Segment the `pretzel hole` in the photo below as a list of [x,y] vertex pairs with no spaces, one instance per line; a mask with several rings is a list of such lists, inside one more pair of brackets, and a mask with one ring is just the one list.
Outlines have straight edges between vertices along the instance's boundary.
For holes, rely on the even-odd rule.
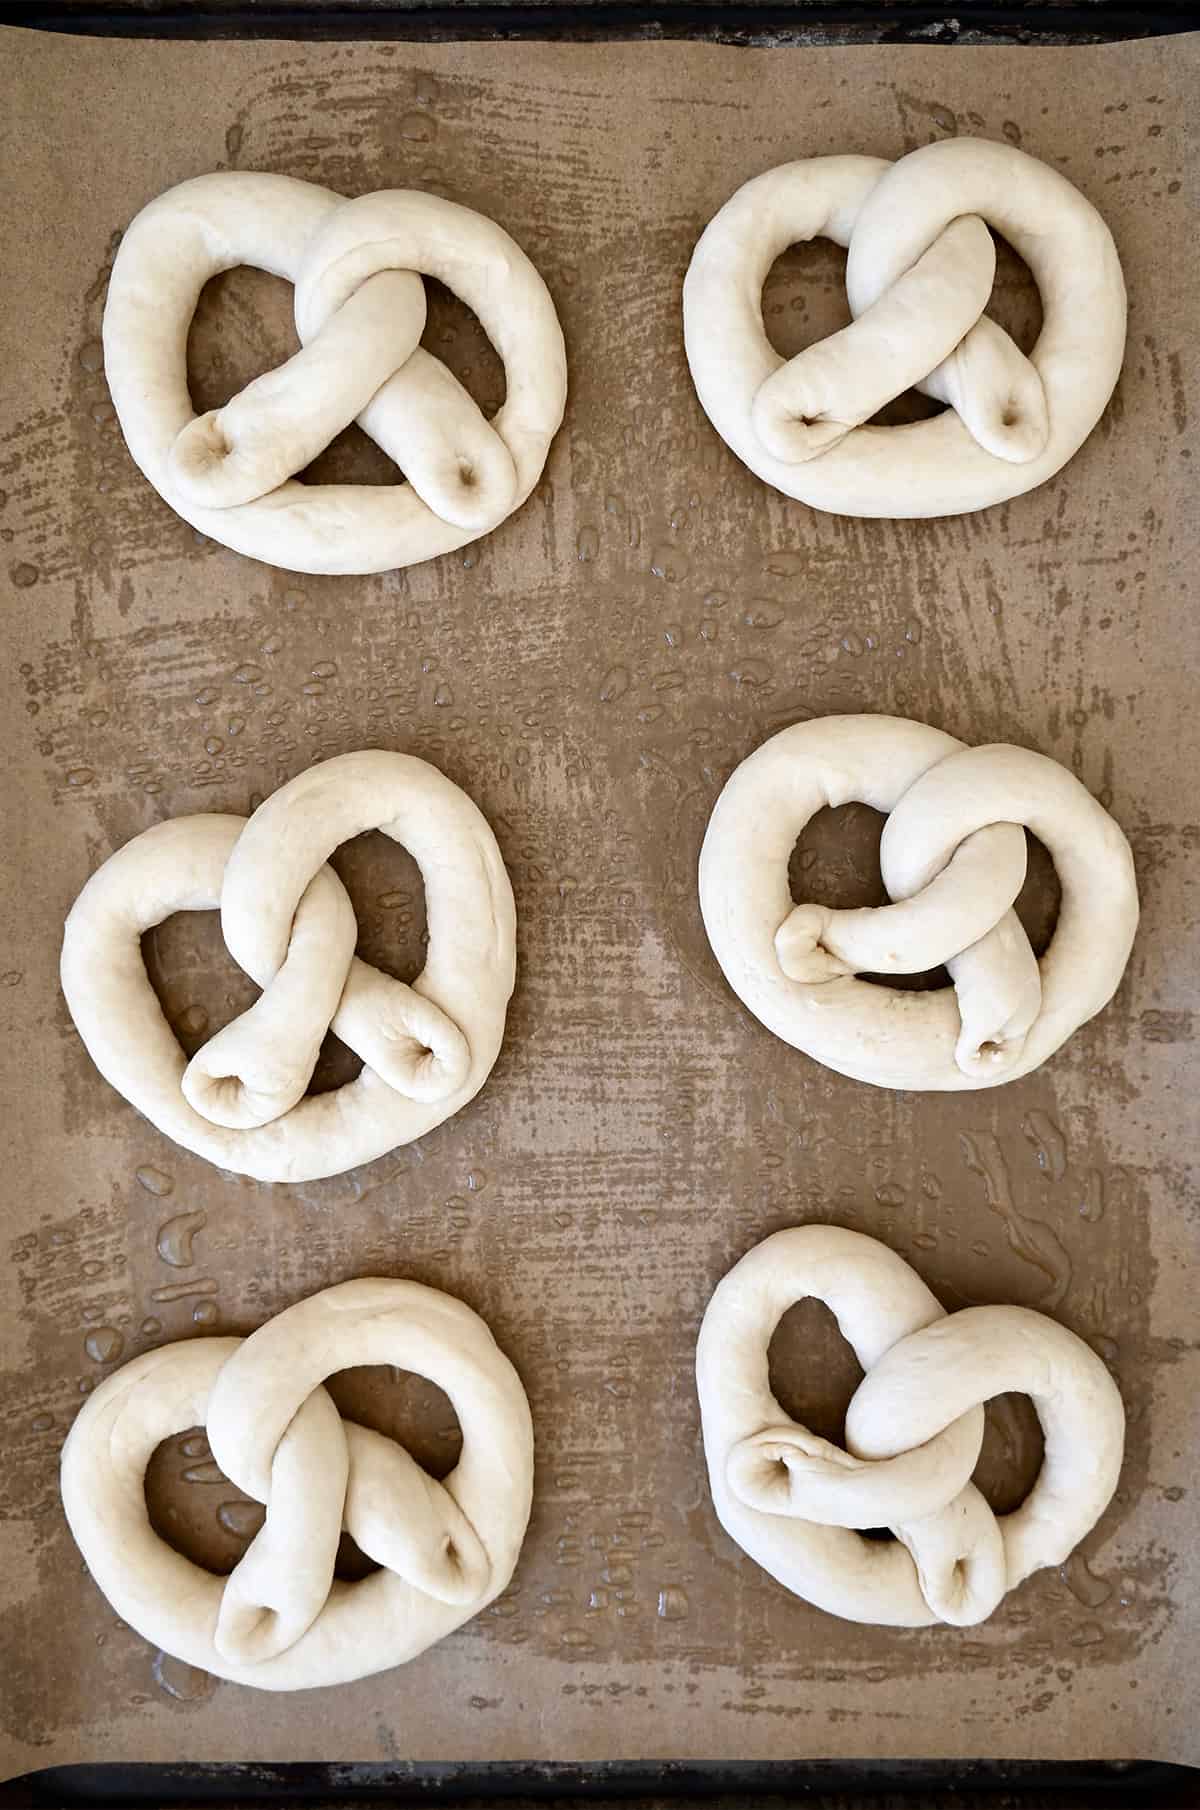
[[[189,389],[196,414],[223,407],[255,378],[284,364],[299,348],[293,318],[293,286],[285,280],[247,265],[211,277],[202,291],[188,334],[187,361]],[[297,477],[301,482],[388,485],[403,481],[398,468],[362,430],[351,424]]]
[[[770,344],[784,360],[849,325],[851,318],[845,292],[846,251],[829,241],[818,239],[790,246],[776,259],[766,277],[762,299],[763,324]],[[911,389],[889,403],[871,419],[875,425],[899,425],[931,417],[943,412],[944,405]],[[799,425],[814,426],[821,417],[796,417]]]
[[[813,903],[841,910],[883,906],[889,902],[880,874],[879,841],[886,816],[866,805],[856,802],[816,812],[796,842],[789,863],[789,888],[795,904]],[[1049,850],[1027,831],[1027,876],[1014,908],[1038,957],[1047,949],[1056,926],[1062,893]],[[861,974],[858,978],[869,983],[904,990],[930,990],[952,984],[945,966],[918,973],[890,975]]]
[[[338,1372],[324,1383],[343,1417],[394,1439],[431,1476],[440,1482],[457,1464],[462,1448],[462,1429],[449,1398],[435,1383],[420,1375],[389,1366],[357,1366]],[[342,1534],[336,1573],[347,1581],[357,1581],[380,1568],[358,1548],[349,1534]],[[448,1535],[444,1551],[454,1557],[454,1543]]]
[[[148,977],[175,1036],[189,1059],[219,1030],[252,1006],[260,991],[226,951],[217,911],[176,913],[144,934],[140,942]],[[359,925],[358,954],[380,970],[411,984],[424,967],[427,938],[426,901],[421,871],[407,849],[375,830],[349,842],[336,852],[331,863],[350,892]],[[354,1080],[363,1064],[332,1032],[325,1037],[307,1092],[316,1095]],[[246,808],[232,798],[214,808]],[[240,1078],[230,1077],[227,1086],[240,1089]],[[421,1056],[433,1054],[422,1044]]]
[[[864,1374],[851,1346],[843,1337],[832,1310],[819,1301],[809,1297],[792,1305],[781,1318],[768,1345],[768,1383],[784,1414],[832,1443],[844,1445],[845,1418],[848,1405]],[[787,1464],[778,1460],[783,1472]]]
[[[1019,349],[1027,355],[1031,352],[1042,329],[1043,312],[1040,293],[1029,267],[1008,241],[992,229],[996,253],[996,271],[992,293],[985,312],[1007,332]],[[1015,425],[1015,415],[1012,420],[1005,416],[1004,426]]]
[[1011,1513],[1025,1499],[1037,1478],[1044,1455],[1044,1438],[1036,1412],[1028,1396],[1004,1393],[985,1405],[984,1439],[972,1479],[996,1514]]

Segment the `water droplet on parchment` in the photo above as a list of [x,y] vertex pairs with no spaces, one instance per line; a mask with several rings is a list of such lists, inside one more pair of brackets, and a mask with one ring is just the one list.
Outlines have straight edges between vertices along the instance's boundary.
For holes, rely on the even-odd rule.
[[201,1210],[174,1216],[162,1226],[158,1234],[157,1243],[158,1254],[163,1261],[172,1267],[189,1267],[195,1262],[193,1246],[195,1235],[207,1225],[207,1214]]
[[1060,1568],[1060,1577],[1077,1600],[1085,1606],[1094,1609],[1098,1608],[1112,1596],[1112,1585],[1092,1573],[1082,1552],[1077,1549]]
[[21,562],[11,567],[10,576],[13,584],[18,588],[30,588],[36,584],[40,576],[38,568],[28,562]]
[[173,1191],[174,1184],[172,1177],[162,1170],[152,1166],[142,1166],[135,1171],[135,1178],[146,1191],[158,1197],[165,1197]]
[[599,546],[599,537],[598,532],[594,526],[585,525],[580,529],[577,539],[576,550],[577,558],[580,563],[592,563],[597,558]]
[[87,1356],[95,1362],[105,1365],[115,1363],[120,1356],[123,1349],[123,1337],[117,1329],[107,1326],[93,1328],[84,1338],[84,1349]]
[[1067,1165],[1066,1141],[1061,1130],[1045,1112],[1033,1108],[1022,1119],[1022,1131],[1033,1148],[1039,1169],[1053,1182],[1061,1181],[1066,1171]]
[[160,1651],[153,1660],[153,1673],[156,1683],[171,1697],[181,1702],[201,1701],[213,1695],[217,1681],[213,1675]]
[[657,1600],[657,1617],[665,1621],[681,1621],[687,1617],[689,1610],[689,1599],[681,1586],[669,1585],[659,1589]]
[[614,666],[603,676],[598,695],[601,703],[615,702],[622,697],[629,688],[630,680],[629,672],[622,666]]

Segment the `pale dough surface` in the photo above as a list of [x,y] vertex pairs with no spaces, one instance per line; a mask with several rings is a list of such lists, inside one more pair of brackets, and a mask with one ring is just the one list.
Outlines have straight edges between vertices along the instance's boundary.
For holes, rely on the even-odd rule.
[[[129,451],[145,476],[177,513],[206,535],[268,564],[306,573],[365,574],[405,566],[455,550],[492,529],[525,501],[540,475],[566,403],[566,355],[555,306],[536,268],[501,226],[458,204],[417,190],[381,191],[349,200],[319,186],[279,175],[238,171],[201,176],[180,184],[148,204],[125,232],[112,272],[102,327],[106,377]],[[293,282],[299,350],[286,364],[258,378],[223,408],[197,419],[188,390],[185,344],[200,293],[209,278],[247,263]],[[427,319],[423,274],[438,278],[474,311],[505,366],[507,399],[490,423],[446,366],[418,345]],[[389,486],[306,484],[295,478],[340,431],[355,420],[399,466],[408,482]]]
[[[1124,1447],[1124,1411],[1119,1393],[1102,1360],[1077,1336],[1036,1311],[1010,1306],[972,1307],[948,1316],[909,1264],[878,1241],[839,1227],[810,1225],[779,1232],[755,1247],[721,1280],[706,1310],[697,1344],[696,1371],[706,1460],[714,1508],[728,1535],[787,1589],[833,1615],[886,1626],[973,1625],[990,1615],[1005,1593],[1040,1567],[1061,1564],[1101,1516],[1117,1485]],[[770,1390],[767,1347],[786,1309],[808,1297],[830,1308],[866,1374],[847,1411],[845,1451],[789,1419]],[[1009,1391],[1031,1396],[1043,1430],[1046,1450],[1038,1479],[1017,1511],[997,1518],[970,1480],[984,1435],[982,1403]],[[865,1540],[858,1529],[890,1527],[896,1541]]]
[[[712,219],[696,246],[684,285],[683,310],[687,357],[700,401],[718,433],[743,462],[768,484],[815,508],[846,515],[906,518],[957,514],[997,504],[1041,485],[1072,457],[1098,422],[1120,373],[1126,334],[1126,293],[1112,234],[1096,210],[1063,175],[1007,144],[959,137],[922,147],[896,162],[851,155],[813,158],[780,166],[744,184]],[[771,346],[763,326],[762,289],[771,265],[789,245],[819,237],[848,248],[847,291],[852,325],[785,361]],[[998,230],[1027,262],[1041,293],[1043,326],[1028,358],[984,311],[992,288],[996,254],[987,226]],[[887,402],[914,386],[950,406],[936,418],[900,427],[866,425]]]
[[[734,771],[714,806],[698,862],[700,905],[709,941],[730,985],[754,1015],[784,1041],[850,1077],[895,1089],[966,1090],[1011,1081],[1039,1066],[1111,999],[1125,971],[1139,916],[1132,852],[1120,828],[1070,771],[1045,756],[1004,743],[971,749],[935,727],[882,715],[820,717],[786,728],[765,742]],[[859,801],[889,815],[881,841],[882,876],[893,905],[848,911],[792,902],[787,868],[795,843],[817,810]],[[1012,908],[1027,871],[1024,827],[1049,848],[1062,887],[1059,917],[1049,946],[1038,961]],[[856,975],[923,972],[945,962],[954,988],[908,992],[859,980]]]
[[[267,1181],[301,1181],[342,1172],[416,1139],[460,1110],[483,1086],[499,1052],[515,976],[515,905],[494,833],[474,803],[436,768],[415,757],[374,749],[336,757],[306,770],[266,800],[252,816],[198,815],[167,821],[142,833],[108,859],[83,888],[66,921],[61,962],[62,987],[75,1025],[103,1076],[167,1136],[225,1169]],[[140,936],[176,911],[219,909],[228,950],[264,992],[252,1007],[209,1040],[189,1063],[169,1026],[144,968]],[[400,842],[416,860],[424,880],[429,938],[425,966],[410,988],[356,958],[357,923],[348,894],[325,861],[341,843],[374,828]],[[327,1030],[331,1029],[364,1060],[357,1079],[329,1093],[304,1094]]]
[[[518,1375],[478,1315],[454,1298],[409,1280],[364,1279],[339,1284],[284,1311],[246,1339],[202,1337],[147,1352],[105,1380],[82,1406],[63,1449],[61,1488],[66,1517],[93,1579],[120,1617],[165,1652],[226,1679],[276,1692],[347,1682],[404,1663],[470,1619],[507,1587],[519,1555],[532,1501],[533,1431],[527,1400]],[[161,1441],[192,1426],[206,1426],[214,1458],[229,1480],[267,1508],[264,1525],[228,1579],[213,1575],[169,1547],[150,1526],[143,1487],[147,1464]],[[390,1364],[428,1378],[448,1395],[463,1431],[462,1457],[443,1482],[436,1482],[394,1441],[340,1418],[322,1380],[349,1366]],[[334,1561],[342,1528],[383,1568],[352,1584],[334,1579]]]

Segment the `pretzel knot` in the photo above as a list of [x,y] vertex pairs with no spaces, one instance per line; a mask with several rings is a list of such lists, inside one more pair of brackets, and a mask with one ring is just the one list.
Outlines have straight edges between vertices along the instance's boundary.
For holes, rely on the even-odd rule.
[[[154,200],[131,223],[114,263],[103,323],[106,375],[129,450],[144,474],[176,511],[207,536],[270,564],[313,573],[366,573],[404,566],[453,550],[495,527],[530,495],[562,418],[566,392],[565,349],[553,301],[533,264],[500,226],[461,205],[418,191],[383,191],[348,200],[318,186],[275,175],[235,172],[193,178]],[[281,367],[258,378],[224,407],[194,418],[184,368],[187,333],[202,287],[214,275],[243,263],[258,266],[293,282],[299,351]],[[473,309],[505,364],[507,400],[490,424],[451,371],[419,345],[427,316],[423,274],[439,278]],[[310,486],[294,478],[354,420],[401,469],[406,486]]]
[[[483,1085],[498,1055],[515,974],[515,908],[508,878],[490,826],[462,790],[424,761],[397,753],[366,751],[330,759],[295,777],[251,816],[197,815],[158,824],[126,844],[91,877],[66,920],[61,966],[63,993],[84,1043],[104,1077],[167,1136],[226,1169],[270,1181],[300,1181],[338,1173],[421,1136],[465,1105]],[[219,909],[226,947],[263,992],[254,1005],[212,1037],[188,1063],[163,1014],[143,964],[140,936],[176,911]],[[341,843],[374,828],[403,844],[418,862],[425,885],[429,940],[425,969],[410,987],[356,958],[357,920],[347,892],[325,861]],[[332,1092],[305,1096],[322,1041],[331,1029],[363,1060],[358,1079]]]
[[[929,145],[893,163],[860,156],[819,157],[782,166],[747,182],[711,221],[696,246],[683,289],[686,352],[700,401],[717,431],[743,462],[767,483],[816,508],[859,516],[924,517],[973,511],[1021,494],[1046,481],[1078,450],[1101,416],[1121,370],[1126,328],[1125,288],[1115,245],[1101,216],[1063,176],[1006,144],[959,138]],[[761,294],[771,264],[790,244],[822,236],[848,249],[846,283],[853,324],[785,361],[772,349],[763,326]],[[996,227],[1025,259],[1039,287],[1044,320],[1028,357],[985,312],[997,262],[988,225]],[[913,386],[949,406],[941,416],[901,429],[866,425],[884,405]]]
[[[714,1505],[725,1531],[787,1589],[832,1614],[885,1625],[972,1624],[987,1618],[1004,1594],[1037,1569],[1062,1563],[1101,1516],[1116,1487],[1123,1455],[1124,1413],[1119,1392],[1103,1363],[1084,1341],[1038,1312],[1018,1307],[974,1307],[949,1315],[904,1260],[871,1238],[835,1227],[809,1226],[778,1232],[753,1249],[719,1284],[704,1316],[697,1348],[697,1377],[705,1451]],[[789,1306],[809,1297],[828,1305],[866,1373],[847,1410],[845,1451],[788,1419],[769,1389],[767,1349],[774,1329]],[[1006,1391],[1030,1395],[1041,1423],[1045,1448],[1039,1477],[1017,1511],[997,1518],[970,1479],[980,1453],[984,1424],[982,1403]],[[866,1540],[854,1529],[890,1528],[897,1543]]]
[[[710,944],[730,984],[749,1009],[780,1038],[852,1078],[898,1089],[965,1090],[1011,1081],[1037,1067],[1112,998],[1124,971],[1139,916],[1130,846],[1118,826],[1071,773],[1047,757],[1005,743],[972,749],[935,728],[902,719],[862,715],[816,719],[787,728],[766,742],[733,773],[713,809],[699,861],[700,903]],[[797,840],[817,810],[856,801],[888,814],[880,845],[883,882],[894,903],[875,909],[843,910],[792,902],[787,865]],[[1013,909],[1026,875],[1026,826],[1049,848],[1061,884],[1061,906],[1051,943],[1039,961]],[[877,985],[853,977],[922,972],[946,964],[954,988],[914,993]]]
[[[225,1678],[274,1691],[345,1682],[405,1662],[477,1613],[506,1587],[517,1561],[532,1501],[533,1441],[529,1408],[519,1378],[482,1320],[460,1301],[410,1281],[367,1279],[343,1283],[296,1304],[249,1336],[180,1342],[139,1357],[106,1380],[85,1403],[64,1446],[61,1485],[66,1516],[93,1578],[120,1617],[163,1650]],[[235,1486],[267,1508],[264,1526],[227,1580],[203,1570],[162,1542],[148,1522],[143,1485],[147,1464],[162,1440],[204,1424],[216,1463]],[[394,1441],[341,1418],[322,1382],[346,1366],[390,1364],[425,1376],[447,1393],[462,1427],[463,1455],[443,1482],[436,1482]],[[353,1586],[333,1579],[342,1529],[381,1569]]]

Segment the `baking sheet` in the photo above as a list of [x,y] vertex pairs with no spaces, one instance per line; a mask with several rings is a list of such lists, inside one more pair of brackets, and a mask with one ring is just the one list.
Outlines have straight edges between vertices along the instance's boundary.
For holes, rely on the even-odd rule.
[[[7,31],[0,49],[4,269],[0,287],[0,582],[4,587],[6,1181],[0,1285],[0,1759],[4,1774],[76,1760],[430,1760],[1004,1756],[1197,1759],[1200,1733],[1186,1710],[1197,1640],[1194,1079],[1187,1076],[1196,1011],[1194,617],[1195,151],[1185,132],[1198,64],[1196,37],[1075,50],[202,44],[104,43]],[[107,272],[122,227],[160,189],[218,166],[284,171],[346,191],[425,185],[501,220],[545,273],[568,335],[572,396],[543,481],[524,511],[465,553],[379,579],[296,578],[202,542],[144,485],[111,418],[98,340]],[[256,1695],[158,1657],[115,1618],[83,1573],[56,1499],[57,1453],[83,1392],[122,1358],[176,1337],[240,1331],[335,1279],[405,1274],[459,1293],[486,1316],[528,1385],[539,1440],[536,1505],[517,1579],[491,1611],[407,1668],[314,1698]],[[421,1144],[332,1182],[275,1189],[228,1177],[168,1144],[100,1081],[73,1032],[55,982],[61,920],[87,874],[119,843],[167,815],[246,808],[310,760],[366,744],[432,758],[475,797],[496,828],[518,897],[520,976],[503,1054],[482,1097]],[[958,131],[1009,139],[1063,170],[1103,209],[1123,257],[1132,302],[1126,372],[1100,430],[1054,483],[1005,507],[942,523],[825,518],[762,488],[720,447],[694,399],[681,350],[679,284],[698,230],[741,180],[793,156],[850,149],[890,156]],[[1117,1002],[1036,1076],[986,1094],[911,1097],[857,1087],[775,1042],[728,993],[702,935],[693,874],[705,820],[724,777],[768,732],[805,712],[911,713],[973,742],[1009,738],[1060,758],[1107,803],[1132,837],[1143,895],[1143,926]],[[697,1321],[719,1275],[768,1231],[812,1219],[864,1228],[908,1256],[949,1307],[997,1299],[1045,1307],[1092,1341],[1115,1369],[1131,1416],[1119,1496],[1067,1569],[1030,1580],[980,1629],[903,1632],[845,1625],[790,1599],[723,1536],[707,1503],[691,1370]],[[286,286],[242,271],[206,290],[189,351],[196,397],[211,406],[291,348]],[[149,1483],[155,1519],[195,1556],[230,1565],[253,1522],[194,1434],[163,1449]],[[193,1045],[249,999],[210,919],[181,917],[149,941],[150,965],[181,1036]],[[413,863],[370,837],[343,858],[369,956],[408,976],[419,966],[422,901]],[[807,1307],[788,1316],[772,1354],[786,1407],[835,1434],[856,1373],[824,1315]],[[839,256],[821,247],[781,259],[767,286],[767,325],[785,352],[844,320]],[[341,1399],[445,1468],[457,1435],[443,1403],[411,1379],[350,1373]],[[806,891],[845,904],[873,898],[875,822],[865,810],[816,826],[796,858]],[[1038,1435],[1025,1405],[992,1408],[982,1481],[1008,1506],[1034,1475]],[[441,297],[427,336],[483,399],[499,400],[500,371],[474,323]],[[387,475],[353,432],[321,461],[327,475]],[[1032,321],[1020,266],[1005,261],[995,306],[1005,320]],[[1043,863],[1035,863],[1030,922],[1053,905]]]

